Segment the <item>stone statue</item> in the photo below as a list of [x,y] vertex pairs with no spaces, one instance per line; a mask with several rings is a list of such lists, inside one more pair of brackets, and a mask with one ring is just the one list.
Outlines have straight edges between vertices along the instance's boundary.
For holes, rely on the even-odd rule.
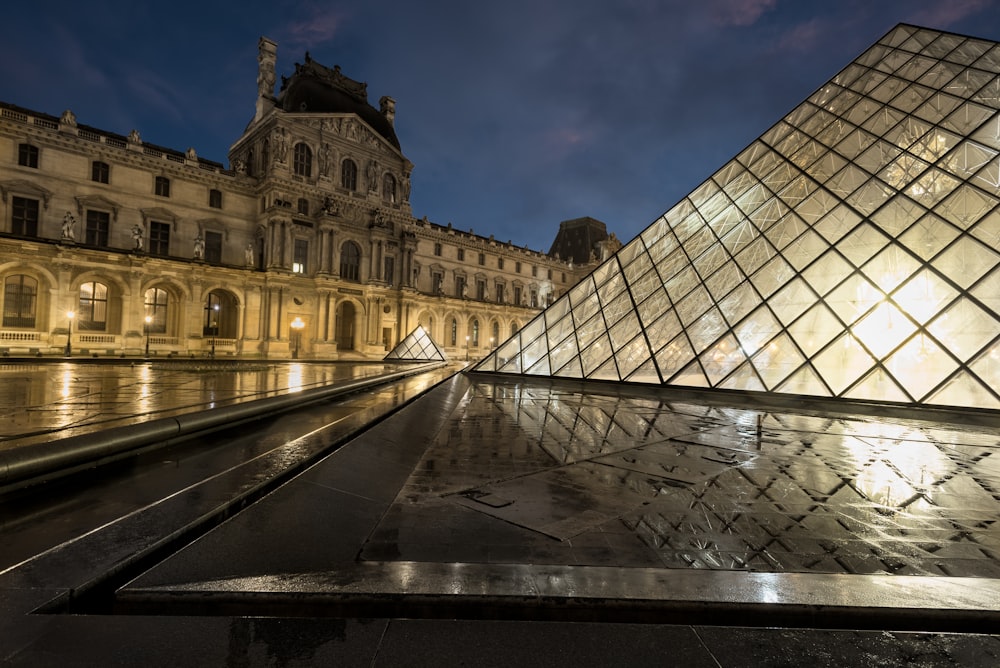
[[134,225],[131,230],[131,235],[134,245],[134,250],[139,251],[143,250],[144,230],[140,225]]
[[325,177],[329,176],[331,157],[331,149],[329,143],[324,143],[320,151],[319,158],[319,164],[320,176]]
[[367,165],[366,170],[366,175],[368,186],[368,190],[371,192],[377,190],[377,185],[378,163],[374,160],[370,160]]
[[205,244],[204,239],[200,232],[195,238],[194,241],[194,259],[200,260],[204,259]]
[[252,243],[248,243],[246,247],[244,252],[245,258],[245,264],[248,266],[253,266],[254,247]]
[[70,127],[77,127],[77,121],[75,115],[71,110],[67,109],[62,114],[60,120],[60,124],[69,126]]
[[197,155],[195,150],[193,147],[189,147],[186,151],[185,155],[187,160],[192,161],[197,161]]
[[132,129],[128,135],[128,142],[134,144],[142,144],[141,138],[139,133],[137,129]]
[[63,219],[61,230],[61,240],[75,241],[75,231],[76,219],[70,211],[67,211]]
[[260,97],[272,97],[276,80],[275,73],[276,45],[262,38],[259,43],[258,48],[258,60],[259,64],[257,81],[258,89],[258,93]]
[[409,202],[411,186],[409,177],[404,175],[402,182],[402,196],[404,202]]
[[286,162],[287,146],[287,136],[284,128],[277,128],[274,133],[273,143],[276,160],[282,163]]

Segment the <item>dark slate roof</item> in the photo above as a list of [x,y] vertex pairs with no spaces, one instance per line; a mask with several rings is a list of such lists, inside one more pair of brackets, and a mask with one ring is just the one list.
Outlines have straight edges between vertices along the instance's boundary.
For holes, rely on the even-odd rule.
[[341,73],[339,65],[331,69],[316,62],[306,53],[304,65],[296,63],[294,74],[288,78],[282,77],[282,85],[277,102],[282,111],[293,113],[352,113],[357,115],[379,134],[399,150],[400,145],[392,125],[379,110],[369,104],[367,98],[367,84],[350,79]]
[[608,238],[605,222],[589,217],[583,217],[561,222],[559,230],[548,254],[552,258],[558,254],[560,259],[566,261],[571,260],[578,264],[585,264],[590,260],[592,251],[596,252],[596,244]]

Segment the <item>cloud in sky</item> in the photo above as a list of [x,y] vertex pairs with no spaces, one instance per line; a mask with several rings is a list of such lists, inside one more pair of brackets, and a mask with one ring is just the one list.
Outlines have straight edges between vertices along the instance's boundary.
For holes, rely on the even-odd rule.
[[715,22],[720,25],[745,27],[753,25],[766,13],[776,7],[778,0],[712,0],[705,4],[711,13]]

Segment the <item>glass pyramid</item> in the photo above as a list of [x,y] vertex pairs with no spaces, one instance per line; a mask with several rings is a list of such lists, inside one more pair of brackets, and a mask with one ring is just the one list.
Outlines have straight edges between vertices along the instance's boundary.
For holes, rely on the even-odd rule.
[[1000,80],[1000,44],[907,25],[898,26],[476,366],[479,371],[923,404],[1000,408]]
[[385,356],[384,361],[446,361],[446,357],[443,351],[437,346],[423,327],[419,325],[408,335],[391,351]]

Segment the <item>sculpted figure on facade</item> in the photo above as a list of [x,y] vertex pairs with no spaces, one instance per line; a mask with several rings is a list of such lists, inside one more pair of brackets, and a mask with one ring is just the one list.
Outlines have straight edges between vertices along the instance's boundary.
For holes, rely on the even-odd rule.
[[76,219],[70,211],[67,211],[64,216],[61,228],[61,239],[68,241],[75,241],[75,233]]
[[204,239],[200,231],[196,236],[194,240],[194,251],[193,255],[195,260],[200,260],[204,259],[205,244]]
[[144,229],[140,225],[136,224],[131,229],[131,237],[133,241],[135,251],[140,251],[143,249],[144,235]]
[[127,138],[129,143],[136,144],[142,144],[141,138],[139,133],[137,129],[132,129],[129,133]]
[[248,243],[244,251],[244,257],[246,266],[250,267],[254,265],[253,259],[254,251],[254,247],[252,243]]
[[77,125],[77,121],[75,115],[71,110],[67,109],[62,114],[60,120],[60,124],[75,128]]
[[259,64],[257,81],[258,89],[258,93],[260,97],[273,97],[275,81],[275,65],[276,53],[274,44],[262,38],[259,43],[259,47],[258,60]]
[[331,164],[331,158],[332,150],[329,143],[324,143],[321,148],[319,155],[319,164],[320,176],[324,177],[328,177],[329,175]]
[[287,134],[285,128],[276,128],[273,137],[273,144],[276,161],[283,163],[286,161],[287,149]]
[[378,182],[378,163],[374,160],[369,160],[366,169],[367,187],[369,192],[374,192],[377,190]]

